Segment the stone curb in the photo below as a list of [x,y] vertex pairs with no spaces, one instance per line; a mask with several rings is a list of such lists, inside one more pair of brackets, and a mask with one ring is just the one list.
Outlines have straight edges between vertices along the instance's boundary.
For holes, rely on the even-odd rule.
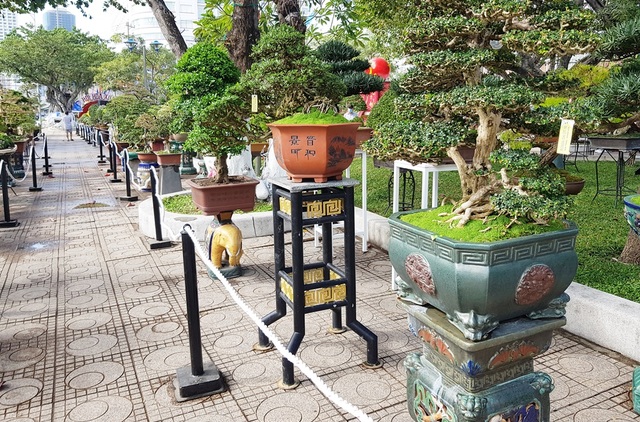
[[[206,229],[215,216],[179,214],[165,211],[161,219],[162,223],[162,239],[177,240],[182,229],[185,224],[189,224],[200,241],[204,241]],[[244,238],[250,238],[271,235],[273,234],[272,211],[266,211],[264,212],[234,214],[232,220],[241,231]],[[155,229],[152,204],[152,199],[149,198],[139,203],[138,214],[138,222],[140,231],[146,236],[151,238],[155,238]],[[182,191],[160,196],[165,197],[190,193],[190,191]],[[285,229],[289,229],[285,224]]]

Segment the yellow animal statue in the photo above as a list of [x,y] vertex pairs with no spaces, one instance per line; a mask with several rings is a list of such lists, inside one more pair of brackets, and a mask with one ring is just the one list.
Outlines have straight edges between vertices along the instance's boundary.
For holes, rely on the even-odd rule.
[[222,257],[224,252],[226,251],[228,257],[229,265],[234,267],[240,265],[240,259],[243,253],[242,248],[242,234],[239,228],[232,223],[227,223],[216,228],[213,233],[210,245],[210,259],[216,268],[222,268]]

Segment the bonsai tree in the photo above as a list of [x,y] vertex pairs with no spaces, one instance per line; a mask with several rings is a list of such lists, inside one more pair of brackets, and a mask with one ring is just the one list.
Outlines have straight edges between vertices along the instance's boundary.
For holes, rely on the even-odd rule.
[[17,135],[21,135],[30,132],[35,125],[35,116],[37,112],[37,103],[32,99],[26,97],[18,91],[8,90],[0,87],[0,132]]
[[[463,0],[446,3],[421,3],[412,9],[417,17],[405,29],[405,51],[413,68],[399,81],[400,92],[394,103],[395,120],[378,126],[373,139],[364,144],[367,151],[383,159],[392,159],[386,151],[395,151],[402,158],[414,163],[426,161],[431,157],[446,153],[456,164],[461,183],[462,199],[453,210],[448,222],[462,226],[471,219],[484,219],[491,214],[505,214],[513,220],[532,220],[541,223],[562,215],[568,208],[565,197],[559,194],[558,185],[551,176],[543,175],[546,166],[539,166],[538,158],[529,156],[526,151],[502,149],[497,136],[500,132],[513,126],[512,118],[528,112],[536,105],[542,103],[544,96],[536,86],[543,73],[537,64],[544,59],[588,52],[596,47],[597,36],[588,31],[594,20],[594,13],[577,7],[573,1],[535,2],[474,2]],[[458,150],[459,145],[474,143],[476,148],[472,163],[468,164]],[[517,181],[512,177],[516,172],[520,175]]]
[[262,117],[267,121],[273,121],[300,111],[308,111],[310,107],[334,108],[346,94],[346,88],[341,78],[331,72],[329,65],[322,62],[305,44],[305,36],[288,25],[278,25],[264,33],[252,51],[253,64],[242,77],[238,86],[235,90],[248,105],[252,94],[258,95],[258,117]]
[[144,150],[143,130],[135,125],[137,118],[143,113],[148,110],[150,106],[148,101],[142,100],[131,94],[124,94],[111,99],[109,103],[105,105],[102,114],[105,120],[109,121],[113,126],[116,139],[117,142],[127,142],[134,148],[138,150]]
[[381,91],[384,86],[384,80],[377,76],[365,73],[370,66],[369,62],[365,60],[357,58],[361,52],[341,41],[333,40],[320,45],[314,52],[318,58],[329,65],[331,72],[335,74],[341,78],[347,89],[345,95],[350,96],[360,94],[366,94],[377,91]]
[[230,59],[226,51],[212,44],[200,41],[188,49],[176,65],[177,72],[167,80],[167,88],[175,97],[174,111],[187,122],[192,122],[189,128],[182,127],[183,131],[188,128],[189,136],[183,148],[191,151],[214,155],[216,159],[216,173],[214,183],[229,183],[227,157],[241,153],[247,144],[246,134],[250,132],[250,128],[245,120],[247,108],[241,98],[229,90],[240,79],[240,72]]

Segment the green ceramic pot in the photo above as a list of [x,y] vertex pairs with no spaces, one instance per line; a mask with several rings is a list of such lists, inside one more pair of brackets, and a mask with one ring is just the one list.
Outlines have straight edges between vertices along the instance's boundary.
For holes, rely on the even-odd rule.
[[626,196],[623,200],[625,208],[625,218],[628,224],[633,231],[636,235],[640,236],[640,218],[639,220],[640,212],[640,205],[633,202],[633,198],[639,197],[640,195],[632,195]]
[[444,312],[452,323],[470,340],[478,341],[486,337],[501,321],[526,315],[532,318],[559,317],[564,315],[564,306],[569,298],[563,294],[574,278],[578,263],[575,247],[575,241],[578,231],[576,225],[567,221],[567,228],[559,231],[488,243],[472,243],[456,241],[413,226],[400,220],[400,216],[420,210],[395,213],[389,219],[391,231],[389,254],[391,262],[397,273],[398,294],[401,298],[418,304],[434,306]]

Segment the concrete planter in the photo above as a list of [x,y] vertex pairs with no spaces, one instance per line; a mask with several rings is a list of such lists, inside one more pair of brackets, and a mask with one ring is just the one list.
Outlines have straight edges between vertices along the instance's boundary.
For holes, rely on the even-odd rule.
[[564,316],[564,305],[550,302],[559,298],[571,283],[576,273],[578,262],[575,250],[575,241],[578,231],[571,222],[566,230],[489,243],[473,243],[459,242],[410,225],[399,219],[402,215],[419,211],[394,213],[389,219],[391,234],[389,253],[391,263],[398,274],[399,296],[418,304],[429,304],[445,312],[450,321],[470,340],[478,341],[486,337],[502,321],[524,315],[536,318]]

